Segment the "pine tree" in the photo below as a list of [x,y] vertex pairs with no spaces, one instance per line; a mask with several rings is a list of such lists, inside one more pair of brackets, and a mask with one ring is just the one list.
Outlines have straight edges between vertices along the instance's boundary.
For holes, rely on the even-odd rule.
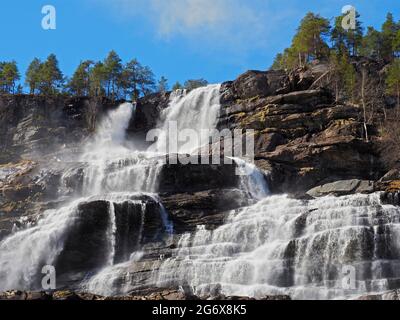
[[118,84],[120,80],[122,69],[121,59],[116,52],[112,50],[104,61],[104,68],[106,84],[106,88],[107,96],[112,98],[114,100],[117,95],[118,88]]
[[183,89],[183,86],[179,83],[181,82],[177,82],[173,85],[172,90],[174,91]]
[[395,57],[400,57],[400,29],[397,33],[395,39],[394,37],[393,45],[393,49]]
[[353,102],[354,102],[355,98],[355,91],[357,78],[357,74],[355,68],[349,61],[348,56],[344,55],[341,60],[341,71],[340,71],[343,76],[344,84],[345,91],[349,99]]
[[158,82],[158,92],[164,93],[168,91],[169,88],[168,83],[168,79],[166,79],[163,75]]
[[90,68],[93,63],[92,61],[85,61],[80,63],[78,67],[74,73],[71,79],[67,85],[68,88],[71,93],[78,96],[86,96],[90,94],[90,72],[91,72]]
[[16,81],[20,80],[20,75],[18,70],[17,63],[14,61],[10,62],[1,62],[0,65],[0,91],[4,92],[5,93],[15,93],[16,85]]
[[392,61],[394,57],[395,53],[394,47],[396,43],[396,39],[398,31],[399,31],[399,27],[395,22],[392,14],[388,12],[386,20],[382,27],[382,55],[384,59],[388,61]]
[[121,82],[121,88],[123,89],[125,96],[131,96],[132,100],[136,101],[142,96],[144,96],[154,91],[155,89],[155,84],[154,75],[150,68],[146,66],[142,66],[135,58],[127,63],[123,69],[122,73]]
[[98,62],[91,68],[89,76],[90,88],[90,95],[93,96],[101,96],[105,95],[104,84],[105,86],[106,78],[106,73],[103,62]]
[[42,63],[41,62],[38,58],[34,58],[34,59],[29,66],[26,73],[25,78],[26,83],[29,87],[30,89],[30,94],[35,94],[37,89],[39,88],[40,80],[40,71]]
[[39,89],[41,94],[49,95],[59,93],[64,81],[63,75],[58,65],[58,61],[55,55],[51,54],[44,63],[41,64],[39,70]]
[[386,81],[387,93],[391,95],[396,96],[397,100],[397,114],[400,110],[400,59],[396,58],[391,64],[388,71]]
[[372,27],[368,27],[368,28],[367,32],[362,41],[362,47],[360,51],[361,55],[364,56],[376,59],[378,59],[382,58],[382,37],[381,33]]
[[326,37],[329,35],[330,27],[329,21],[319,15],[309,12],[303,19],[292,42],[291,55],[298,55],[299,61],[299,65],[301,66],[314,59],[328,58],[329,48],[326,42]]
[[335,21],[334,26],[331,32],[331,41],[333,44],[333,49],[340,55],[346,54],[352,56],[356,56],[362,44],[363,36],[363,30],[362,25],[359,19],[360,15],[356,12],[356,28],[353,30],[347,30],[343,29],[342,22],[345,16],[346,15],[342,15],[336,18]]

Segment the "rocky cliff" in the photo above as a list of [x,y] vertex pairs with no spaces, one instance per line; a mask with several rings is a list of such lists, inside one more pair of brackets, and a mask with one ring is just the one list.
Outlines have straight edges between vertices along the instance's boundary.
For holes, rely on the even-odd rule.
[[[217,121],[217,129],[252,129],[255,133],[255,162],[273,194],[289,194],[291,198],[310,199],[328,195],[341,196],[356,193],[371,193],[378,190],[385,190],[381,197],[387,203],[399,205],[398,170],[390,171],[383,164],[379,150],[380,139],[377,128],[372,124],[369,128],[370,138],[367,142],[364,137],[361,108],[351,104],[334,102],[330,88],[314,85],[326,71],[326,65],[317,65],[310,69],[287,74],[282,71],[249,71],[232,81],[221,84],[221,108]],[[110,209],[115,217],[115,236],[113,265],[129,260],[129,254],[140,249],[142,253],[141,259],[129,266],[136,283],[131,295],[139,295],[155,288],[148,288],[149,280],[160,267],[163,260],[171,256],[180,243],[182,235],[196,232],[204,226],[206,230],[216,229],[225,222],[230,211],[254,204],[254,200],[238,185],[242,182],[235,172],[237,164],[229,164],[222,154],[220,165],[171,165],[163,162],[158,173],[158,199],[144,195],[122,200],[90,197],[78,205],[75,220],[75,227],[67,232],[63,249],[56,261],[60,284],[72,289],[88,275],[98,271],[98,266],[106,264],[108,257],[106,251]],[[13,231],[36,224],[46,210],[55,210],[71,202],[78,194],[82,194],[86,183],[84,175],[87,165],[84,161],[78,161],[82,146],[94,132],[99,122],[109,110],[113,109],[120,103],[94,98],[17,96],[0,96],[0,241]],[[170,102],[170,93],[151,95],[140,100],[127,128],[128,141],[140,149],[146,149],[148,145],[144,138],[149,130],[157,127],[160,116]],[[111,162],[104,170],[111,178],[125,167],[129,167],[131,159],[120,159],[118,163]],[[162,235],[165,225],[163,209],[174,226],[172,238],[167,239]],[[101,190],[118,191],[111,185]],[[135,178],[122,177],[134,185]],[[119,277],[115,282],[132,281]],[[205,150],[200,157],[210,157]],[[13,292],[4,296],[23,295]]]

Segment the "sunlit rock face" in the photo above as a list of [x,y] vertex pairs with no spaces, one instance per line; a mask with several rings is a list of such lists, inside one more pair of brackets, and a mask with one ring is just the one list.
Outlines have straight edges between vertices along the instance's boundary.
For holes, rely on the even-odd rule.
[[[394,297],[399,287],[399,199],[397,173],[392,173],[378,181],[383,174],[379,156],[372,144],[364,141],[362,125],[358,122],[360,110],[352,106],[335,104],[329,90],[310,87],[324,70],[288,74],[281,72],[248,72],[232,82],[186,91],[153,95],[140,100],[137,104],[125,103],[103,108],[108,102],[79,99],[41,102],[36,98],[16,97],[17,101],[0,100],[0,120],[2,129],[0,163],[14,161],[0,166],[0,290],[41,290],[42,270],[43,265],[54,265],[57,271],[57,287],[105,296],[148,296],[180,287],[186,294],[171,293],[176,297],[194,295],[205,298],[239,296],[254,298],[291,297],[295,299],[382,298]],[[254,129],[255,153],[254,164],[239,158],[226,158],[224,143],[202,144],[207,138],[201,129]],[[178,142],[172,153],[168,148],[168,130],[173,121],[179,130],[192,129],[200,135],[199,143]],[[170,164],[169,160],[177,155],[195,154],[200,163],[215,149],[221,149],[220,164]],[[159,138],[146,142],[146,135],[150,129],[159,129]],[[48,106],[48,113],[35,109],[40,102]],[[251,172],[242,177],[238,172]]]

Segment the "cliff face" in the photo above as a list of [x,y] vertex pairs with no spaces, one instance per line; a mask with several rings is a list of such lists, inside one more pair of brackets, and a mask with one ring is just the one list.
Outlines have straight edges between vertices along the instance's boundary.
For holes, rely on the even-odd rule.
[[38,159],[68,146],[77,145],[95,129],[97,122],[106,111],[111,108],[118,105],[118,103],[113,103],[105,99],[87,98],[48,97],[24,95],[1,95],[0,100],[0,164],[23,159]]
[[[379,179],[384,173],[375,145],[377,129],[369,126],[371,141],[367,143],[363,137],[362,109],[352,105],[336,103],[328,89],[309,89],[324,69],[318,68],[315,72],[309,71],[292,78],[272,72],[249,72],[233,82],[225,83],[222,88],[223,96],[223,106],[219,122],[219,128],[240,129],[253,129],[256,133],[256,162],[258,166],[271,172],[270,185],[274,192],[281,193],[301,194],[316,186],[334,181],[351,179],[372,180]],[[250,97],[248,93],[247,87],[253,87]]]
[[[307,70],[288,74],[278,71],[249,71],[233,81],[221,85],[221,106],[217,129],[251,129],[255,131],[255,164],[263,171],[273,193],[287,193],[293,197],[306,198],[329,194],[342,195],[356,192],[369,193],[395,186],[399,176],[395,171],[379,181],[385,173],[378,150],[379,138],[375,126],[369,126],[370,141],[365,141],[361,109],[353,105],[335,102],[329,89],[316,86],[316,82],[327,70],[323,64]],[[47,98],[31,96],[1,96],[0,104],[0,240],[9,234],[13,228],[36,222],[45,210],[58,208],[66,204],[83,189],[85,164],[70,155],[79,153],[79,148],[92,133],[103,115],[118,104],[100,99],[78,98]],[[181,235],[193,231],[204,225],[206,229],[215,229],[224,222],[227,212],[252,204],[246,192],[237,188],[240,179],[235,174],[236,164],[206,165],[170,165],[164,164],[159,171],[159,200],[144,196],[139,199],[147,204],[145,209],[128,201],[114,204],[116,220],[116,257],[118,263],[126,260],[126,248],[133,252],[141,240],[143,257],[133,268],[138,286],[138,293],[147,288],[141,287],[161,265],[160,257],[171,257]],[[68,286],[71,279],[80,280],[85,274],[93,272],[106,260],[104,240],[108,231],[110,205],[112,201],[91,198],[79,208],[75,229],[68,233],[64,249],[57,262],[57,268],[64,284]],[[136,146],[144,149],[148,146],[144,139],[148,131],[156,127],[161,113],[168,105],[170,93],[150,95],[137,103],[135,116],[130,120],[127,134]],[[158,200],[162,203],[174,225],[174,237],[169,243],[158,235],[163,227]],[[398,188],[391,188],[384,197],[387,202],[399,204]],[[138,231],[143,233],[143,239],[137,239]],[[201,156],[209,157],[208,151]]]

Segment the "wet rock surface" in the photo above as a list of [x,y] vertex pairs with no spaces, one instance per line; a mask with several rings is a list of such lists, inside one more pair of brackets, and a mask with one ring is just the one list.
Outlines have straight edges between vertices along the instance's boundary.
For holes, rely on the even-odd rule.
[[[393,205],[400,205],[400,175],[398,170],[387,171],[382,165],[379,152],[376,147],[377,129],[370,127],[371,142],[364,139],[361,110],[355,106],[335,102],[330,91],[315,85],[315,81],[327,70],[316,65],[312,70],[298,70],[289,74],[279,71],[249,71],[234,81],[224,83],[221,88],[221,110],[218,121],[218,129],[253,129],[255,134],[255,165],[264,172],[272,193],[289,193],[291,197],[306,198],[382,191],[382,202]],[[179,237],[204,225],[207,230],[213,230],[222,225],[230,211],[249,205],[248,195],[238,189],[240,178],[235,174],[236,164],[225,164],[223,155],[219,165],[207,164],[199,165],[165,164],[160,171],[160,199],[174,225],[174,233],[168,241],[160,235],[165,223],[160,217],[160,207],[153,198],[145,196],[131,200],[141,200],[145,205],[126,201],[119,203],[97,198],[80,205],[74,228],[67,235],[64,249],[57,262],[60,283],[67,286],[95,272],[98,267],[107,265],[106,236],[109,231],[110,205],[115,207],[116,241],[115,264],[127,261],[131,252],[142,248],[143,256],[140,262],[132,262],[130,267],[138,285],[136,291],[130,297],[111,298],[68,291],[48,293],[22,292],[9,292],[0,294],[0,299],[23,300],[99,300],[110,299],[133,300],[181,300],[198,298],[175,289],[146,288],[145,283],[178,246]],[[72,99],[25,96],[1,96],[0,101],[0,240],[10,234],[13,228],[21,228],[30,223],[34,224],[45,210],[58,208],[83,191],[85,163],[76,163],[68,158],[67,153],[79,154],[78,146],[89,137],[106,110],[113,107],[113,103],[100,99],[76,98]],[[131,120],[127,131],[130,141],[143,141],[148,131],[156,127],[161,111],[168,107],[169,94],[155,94],[140,100],[136,107],[136,115]],[[399,294],[394,291],[385,295],[365,296],[362,300],[396,298]],[[203,299],[239,300],[247,298],[216,296]],[[305,212],[297,225],[300,233],[309,212]],[[289,300],[288,296],[269,296],[263,300]],[[373,242],[370,234],[365,234],[369,244]],[[209,149],[201,153],[208,158]],[[145,149],[148,145],[144,143],[138,147]],[[292,251],[289,245],[287,255]]]
[[[136,301],[140,300],[159,301],[169,301],[186,300],[190,301],[199,300],[208,300],[208,297],[199,297],[189,294],[187,294],[178,289],[170,288],[172,289],[168,289],[152,288],[154,289],[149,289],[147,294],[115,297],[106,297],[87,293],[68,291],[42,292],[9,291],[8,292],[0,293],[0,300],[17,300],[40,301],[47,301],[51,300],[64,301],[103,301],[107,300],[122,301]],[[214,300],[226,301],[255,300],[244,297],[239,297],[220,296],[212,298]],[[284,301],[291,300],[289,296],[267,296],[261,300],[269,301],[274,300],[280,300]]]

